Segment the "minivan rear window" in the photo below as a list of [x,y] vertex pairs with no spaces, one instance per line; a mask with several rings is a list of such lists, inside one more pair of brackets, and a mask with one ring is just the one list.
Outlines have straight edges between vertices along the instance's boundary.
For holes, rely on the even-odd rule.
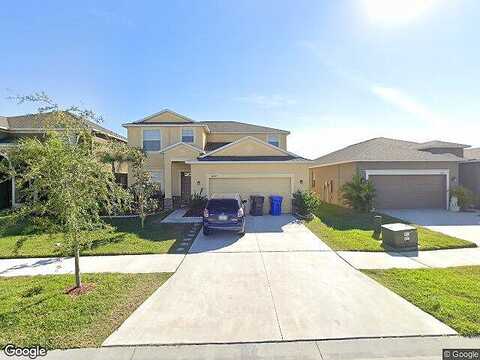
[[207,205],[207,209],[213,209],[221,211],[228,211],[232,210],[237,211],[239,208],[238,201],[234,199],[210,199]]

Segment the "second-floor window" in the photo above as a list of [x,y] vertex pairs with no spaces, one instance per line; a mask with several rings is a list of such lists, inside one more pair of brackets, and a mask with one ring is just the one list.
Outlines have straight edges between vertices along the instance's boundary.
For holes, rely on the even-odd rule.
[[182,137],[181,141],[185,143],[194,143],[194,133],[193,129],[182,129]]
[[146,151],[150,151],[152,152],[156,151],[160,151],[161,147],[161,134],[160,130],[144,130],[143,133],[143,149]]
[[274,146],[279,147],[279,138],[277,134],[269,134],[268,137],[268,143]]

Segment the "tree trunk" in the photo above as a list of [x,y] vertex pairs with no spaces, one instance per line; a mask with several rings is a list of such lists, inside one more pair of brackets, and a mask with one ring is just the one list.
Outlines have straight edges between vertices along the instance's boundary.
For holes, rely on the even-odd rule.
[[78,242],[75,246],[75,279],[76,287],[79,288],[81,287],[81,278],[79,262],[80,258],[80,248]]

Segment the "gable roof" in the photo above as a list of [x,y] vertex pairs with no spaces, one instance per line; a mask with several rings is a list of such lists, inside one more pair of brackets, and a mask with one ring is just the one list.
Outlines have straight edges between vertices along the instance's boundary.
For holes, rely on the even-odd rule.
[[[176,117],[181,119],[186,123],[192,123],[195,121],[191,119],[174,111],[167,108],[165,108],[165,109],[136,121],[135,121],[130,124],[136,124],[146,122],[149,120],[164,114],[170,114]],[[151,123],[167,123],[180,124],[177,122],[168,122],[160,121],[158,122],[148,122]]]
[[205,150],[206,152],[210,152],[226,145],[230,143],[231,142],[207,142],[205,145]]
[[[234,161],[241,162],[308,162],[312,161],[270,144],[252,136],[245,136],[238,140],[224,145],[197,158],[196,162],[206,162],[210,161],[223,162],[230,162]],[[224,151],[245,142],[254,142],[270,150],[274,150],[273,154],[271,153],[263,155],[250,155],[234,154],[222,155],[223,150]]]
[[[3,127],[2,124],[7,125],[6,130],[13,133],[18,132],[23,132],[23,133],[31,131],[34,132],[44,131],[46,129],[45,122],[50,113],[41,113],[39,114],[29,114],[17,116],[2,117],[3,119],[0,118],[0,127]],[[103,127],[96,123],[85,119],[81,119],[87,126],[95,132],[101,133],[125,142],[128,140],[125,137],[120,135],[115,132]]]
[[281,155],[277,156],[285,156],[285,155],[298,157],[296,155],[278,147],[270,144],[252,136],[245,136],[233,142],[229,143],[214,150],[202,156],[210,156],[220,153],[225,150],[231,148],[240,144],[244,142],[254,142],[271,150]]
[[288,131],[275,128],[257,125],[242,122],[234,121],[199,121],[198,123],[207,125],[211,132],[218,133],[277,133],[290,134],[290,132]]
[[[235,121],[195,121],[170,109],[163,109],[162,111],[148,116],[139,120],[123,124],[123,127],[153,125],[162,125],[181,126],[186,123],[195,126],[204,126],[209,132],[222,133],[275,133],[290,134],[289,131],[274,128]],[[185,122],[163,121],[149,121],[156,117],[167,113],[182,119]]]
[[371,161],[460,161],[463,159],[451,154],[433,154],[419,149],[420,143],[406,141],[381,137],[371,139],[351,145],[318,158],[314,160],[315,165],[312,167],[341,163]]
[[464,150],[464,154],[465,158],[472,159],[480,159],[480,147],[478,148],[474,148],[466,149]]
[[172,150],[177,147],[179,146],[183,146],[200,153],[204,155],[205,151],[190,144],[183,142],[177,142],[177,143],[170,145],[164,148],[159,152],[164,153],[165,153]]

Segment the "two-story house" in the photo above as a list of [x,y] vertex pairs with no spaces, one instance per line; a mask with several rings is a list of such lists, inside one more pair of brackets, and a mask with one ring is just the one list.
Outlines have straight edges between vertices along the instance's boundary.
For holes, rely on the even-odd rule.
[[[16,116],[0,116],[0,159],[6,157],[7,149],[14,147],[19,140],[26,137],[40,137],[45,134],[47,128],[52,130],[51,124],[49,127],[47,122],[52,120],[48,118],[48,113],[42,114],[31,114]],[[6,181],[0,181],[0,209],[16,206],[20,202],[18,190],[15,183],[15,179],[10,179]],[[93,133],[95,141],[101,142],[112,141],[127,142],[126,138],[91,121],[84,120]],[[126,185],[127,177],[127,163],[121,163],[115,170],[115,175],[118,182]],[[56,129],[60,131],[63,129]]]
[[[282,195],[284,199],[282,207],[282,212],[290,212],[292,195],[296,190],[309,190],[309,169],[310,161],[288,151],[287,146],[288,131],[262,126],[232,121],[196,121],[170,110],[164,110],[140,120],[122,125],[128,129],[128,144],[142,149],[147,153],[146,170],[150,172],[152,179],[160,184],[167,206],[171,206],[174,199],[189,199],[192,193],[202,193],[207,196],[217,193],[238,193],[247,201],[251,195]],[[129,185],[135,181],[131,172],[129,172]],[[269,207],[266,200],[265,210]]]

